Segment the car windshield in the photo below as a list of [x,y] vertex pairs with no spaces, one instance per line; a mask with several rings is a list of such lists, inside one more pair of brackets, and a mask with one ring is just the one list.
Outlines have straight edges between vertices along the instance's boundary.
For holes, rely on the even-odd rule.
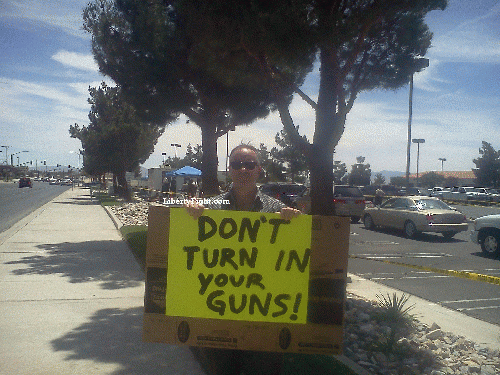
[[361,197],[363,196],[359,188],[355,187],[345,186],[335,186],[334,189],[334,196],[341,197]]
[[435,209],[452,210],[452,208],[450,207],[445,203],[439,200],[435,199],[420,199],[415,201],[415,204],[417,208],[422,210],[425,209]]

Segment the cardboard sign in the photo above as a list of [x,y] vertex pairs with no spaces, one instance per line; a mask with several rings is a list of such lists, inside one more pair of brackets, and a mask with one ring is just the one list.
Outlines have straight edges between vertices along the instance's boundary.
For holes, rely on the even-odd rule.
[[302,215],[290,221],[282,220],[278,214],[230,211],[206,210],[198,220],[194,220],[184,208],[172,208],[170,212],[170,220],[167,283],[166,294],[166,315],[234,320],[298,323],[306,324],[309,281],[309,267],[311,240],[311,216]]
[[205,211],[202,220],[193,220],[184,210],[152,205],[149,210],[149,217],[146,260],[146,283],[143,339],[149,342],[159,342],[180,345],[246,350],[320,354],[342,354],[343,320],[350,226],[348,217],[300,216],[291,220],[289,225],[281,221],[280,215],[230,211]]

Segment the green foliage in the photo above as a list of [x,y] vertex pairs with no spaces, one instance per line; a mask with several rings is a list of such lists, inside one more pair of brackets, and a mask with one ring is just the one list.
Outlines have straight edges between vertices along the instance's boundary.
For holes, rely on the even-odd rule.
[[397,350],[396,346],[399,339],[409,333],[415,327],[416,319],[410,312],[414,307],[414,305],[407,306],[409,299],[409,297],[403,293],[399,298],[396,293],[393,293],[392,298],[389,294],[385,295],[376,295],[380,305],[383,310],[375,317],[379,321],[383,321],[386,325],[390,327],[390,331],[379,344],[379,348],[385,352],[393,352]]
[[376,173],[375,176],[373,183],[375,185],[384,185],[386,180],[382,173]]
[[476,169],[473,170],[476,176],[477,184],[486,187],[500,187],[500,151],[495,150],[490,143],[483,141],[482,146],[479,150],[480,157],[473,160],[474,164],[476,165]]
[[285,167],[280,163],[273,158],[268,150],[267,146],[261,143],[259,149],[259,159],[262,167],[265,173],[265,175],[261,178],[259,182],[265,183],[270,181],[275,182],[284,182],[286,179],[285,171]]
[[186,166],[190,166],[201,170],[202,162],[202,154],[203,154],[201,145],[197,145],[193,148],[190,143],[188,144],[186,153],[184,158],[176,157],[169,157],[165,160],[165,164],[169,166],[174,169],[178,169]]
[[396,176],[390,178],[390,184],[396,186],[406,186],[406,178],[402,176]]
[[140,164],[144,163],[153,151],[154,146],[164,130],[165,125],[157,125],[145,122],[137,115],[136,109],[125,100],[122,90],[118,87],[109,87],[103,82],[99,88],[89,88],[90,97],[88,100],[91,107],[89,114],[90,125],[81,127],[77,124],[71,126],[69,131],[72,138],[76,138],[81,141],[83,150],[83,162],[85,172],[91,175],[101,175],[107,172],[111,172],[117,176],[119,184],[123,187],[126,195],[128,190],[125,178],[125,172],[135,170]]
[[443,176],[435,172],[429,172],[419,176],[419,184],[423,186],[424,187],[431,188],[437,186],[443,186],[445,179]]
[[148,227],[143,225],[131,225],[127,226],[122,226],[120,230],[123,237],[129,246],[137,261],[143,270],[145,269],[146,257],[147,231]]
[[205,51],[203,42],[194,37],[196,32],[205,33],[205,22],[197,23],[189,14],[179,12],[180,1],[142,0],[95,0],[84,9],[84,29],[92,34],[93,53],[101,71],[123,87],[128,98],[138,110],[140,115],[148,121],[163,123],[170,121],[182,113],[201,128],[203,151],[202,176],[204,193],[210,195],[218,192],[217,173],[217,138],[236,126],[249,124],[255,120],[267,116],[274,107],[269,92],[258,85],[250,86],[228,86],[224,80],[216,78],[207,67],[213,60]]
[[361,186],[365,186],[370,185],[371,177],[371,173],[370,164],[364,164],[365,158],[363,157],[357,157],[357,164],[352,165],[351,172],[348,177],[348,182],[350,185]]
[[[270,152],[270,154],[274,161],[285,170],[291,182],[304,181],[308,170],[306,159],[302,152],[293,145],[291,141],[291,137],[285,129],[282,129],[275,137],[275,142],[278,147],[273,147]],[[297,125],[296,129],[298,133],[299,128]],[[307,138],[303,136],[304,139],[307,143]]]
[[340,184],[345,182],[345,178],[347,173],[347,168],[345,163],[341,163],[341,161],[334,161],[333,167],[333,171],[334,183],[336,184]]

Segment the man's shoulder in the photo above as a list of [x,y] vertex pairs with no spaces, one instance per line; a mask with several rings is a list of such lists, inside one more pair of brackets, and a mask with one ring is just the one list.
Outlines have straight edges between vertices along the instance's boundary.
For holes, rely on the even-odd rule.
[[287,207],[284,203],[279,200],[261,192],[260,193],[259,191],[258,196],[262,204],[261,212],[277,212],[281,211],[282,208]]
[[230,192],[226,192],[212,197],[207,198],[203,198],[203,203],[206,208],[211,209],[222,209],[230,205]]

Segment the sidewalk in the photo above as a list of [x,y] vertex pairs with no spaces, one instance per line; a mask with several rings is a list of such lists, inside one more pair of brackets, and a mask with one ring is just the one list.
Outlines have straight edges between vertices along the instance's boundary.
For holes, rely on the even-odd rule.
[[114,225],[100,205],[92,202],[86,189],[75,188],[64,193],[28,216],[0,235],[0,374],[32,375],[103,374],[175,374],[204,375],[187,348],[142,342],[142,311],[144,291],[143,274]]

